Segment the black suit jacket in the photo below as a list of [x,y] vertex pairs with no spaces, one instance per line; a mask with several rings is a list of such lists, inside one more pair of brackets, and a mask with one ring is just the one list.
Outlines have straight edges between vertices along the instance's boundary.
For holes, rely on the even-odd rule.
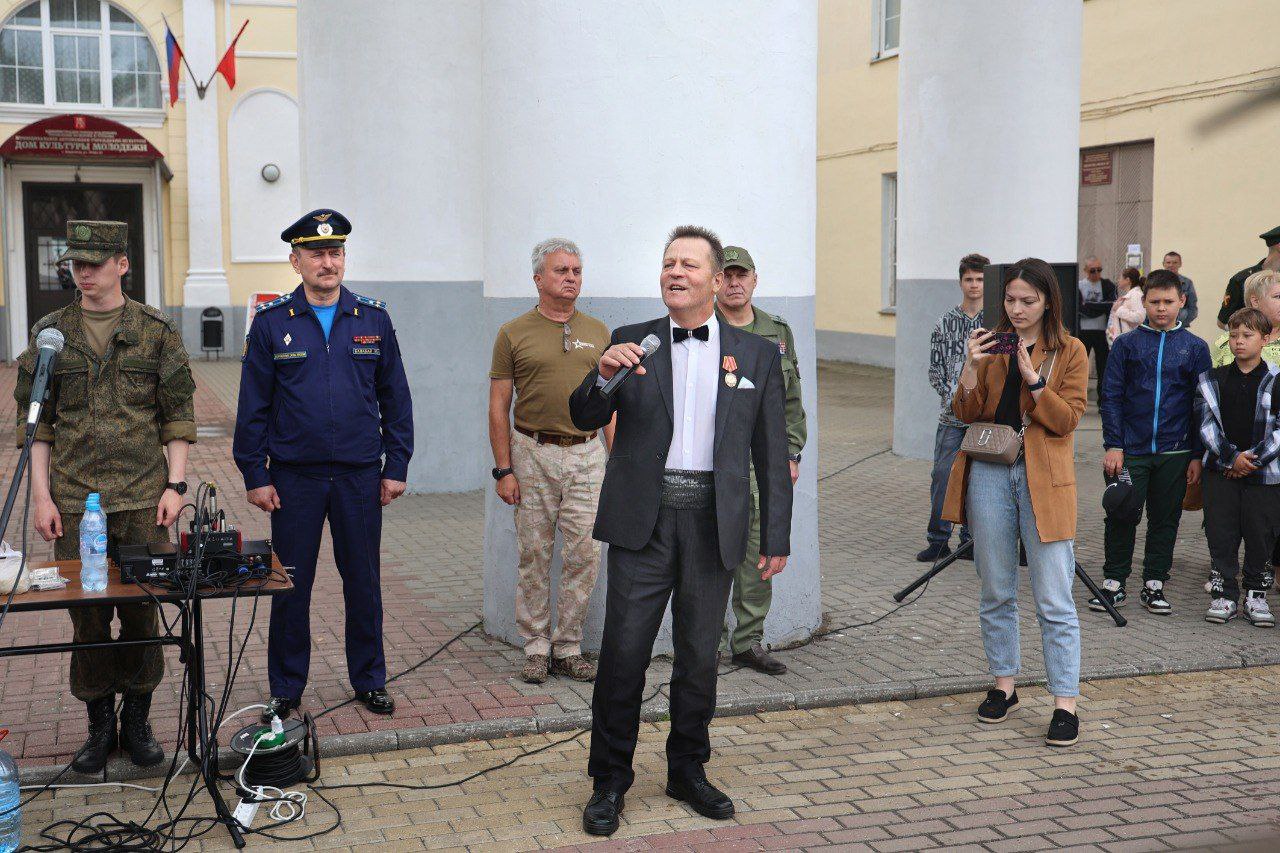
[[[737,329],[720,319],[721,360],[716,405],[713,454],[719,543],[722,566],[730,571],[744,559],[749,531],[750,500],[749,463],[754,461],[760,499],[760,552],[769,556],[788,555],[792,497],[784,409],[785,403],[779,349],[763,338]],[[656,334],[663,345],[645,361],[646,374],[632,374],[609,399],[597,387],[598,370],[593,370],[570,397],[571,418],[580,430],[596,430],[605,426],[617,411],[615,439],[607,465],[593,534],[595,539],[631,550],[641,549],[652,536],[659,512],[662,480],[673,433],[673,385],[669,317],[616,329],[610,342],[640,342],[647,334]],[[724,356],[732,356],[737,365],[738,387],[725,385]],[[755,388],[742,388],[742,378],[749,378]]]

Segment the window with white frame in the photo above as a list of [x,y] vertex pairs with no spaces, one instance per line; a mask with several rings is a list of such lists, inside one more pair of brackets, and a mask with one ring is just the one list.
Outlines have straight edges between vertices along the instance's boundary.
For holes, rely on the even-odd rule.
[[161,109],[161,70],[154,48],[142,27],[128,13],[104,0],[34,0],[18,9],[0,28],[0,103],[54,107],[85,105],[121,109]]
[[897,179],[896,172],[882,175],[882,220],[881,267],[882,313],[896,313],[896,273]]
[[885,58],[898,55],[900,39],[901,0],[872,0],[873,14],[873,59]]

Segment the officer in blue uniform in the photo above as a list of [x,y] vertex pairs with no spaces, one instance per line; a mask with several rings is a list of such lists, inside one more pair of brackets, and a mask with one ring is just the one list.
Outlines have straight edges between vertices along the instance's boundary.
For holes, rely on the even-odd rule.
[[268,663],[271,698],[262,720],[285,716],[298,707],[307,681],[311,645],[310,600],[323,526],[327,516],[345,600],[347,666],[356,698],[374,713],[391,714],[395,705],[385,689],[379,554],[382,508],[404,492],[413,440],[412,405],[396,336],[385,303],[352,293],[342,285],[349,221],[335,210],[321,209],[306,214],[280,235],[291,246],[290,261],[303,282],[291,293],[258,307],[245,342],[233,452],[251,503],[270,513],[274,548],[284,565],[293,567],[294,591],[272,600]]

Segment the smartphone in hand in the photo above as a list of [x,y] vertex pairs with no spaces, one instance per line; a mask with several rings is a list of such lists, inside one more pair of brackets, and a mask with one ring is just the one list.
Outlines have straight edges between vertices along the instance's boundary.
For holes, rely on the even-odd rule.
[[987,352],[993,354],[1012,354],[1017,351],[1018,337],[1016,332],[1001,333],[997,332],[994,335],[992,344]]

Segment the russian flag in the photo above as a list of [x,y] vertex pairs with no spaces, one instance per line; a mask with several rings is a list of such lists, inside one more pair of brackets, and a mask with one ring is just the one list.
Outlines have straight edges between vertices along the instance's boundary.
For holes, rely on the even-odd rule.
[[170,102],[171,108],[178,98],[178,93],[180,77],[180,64],[185,56],[176,38],[166,23],[166,47]]

